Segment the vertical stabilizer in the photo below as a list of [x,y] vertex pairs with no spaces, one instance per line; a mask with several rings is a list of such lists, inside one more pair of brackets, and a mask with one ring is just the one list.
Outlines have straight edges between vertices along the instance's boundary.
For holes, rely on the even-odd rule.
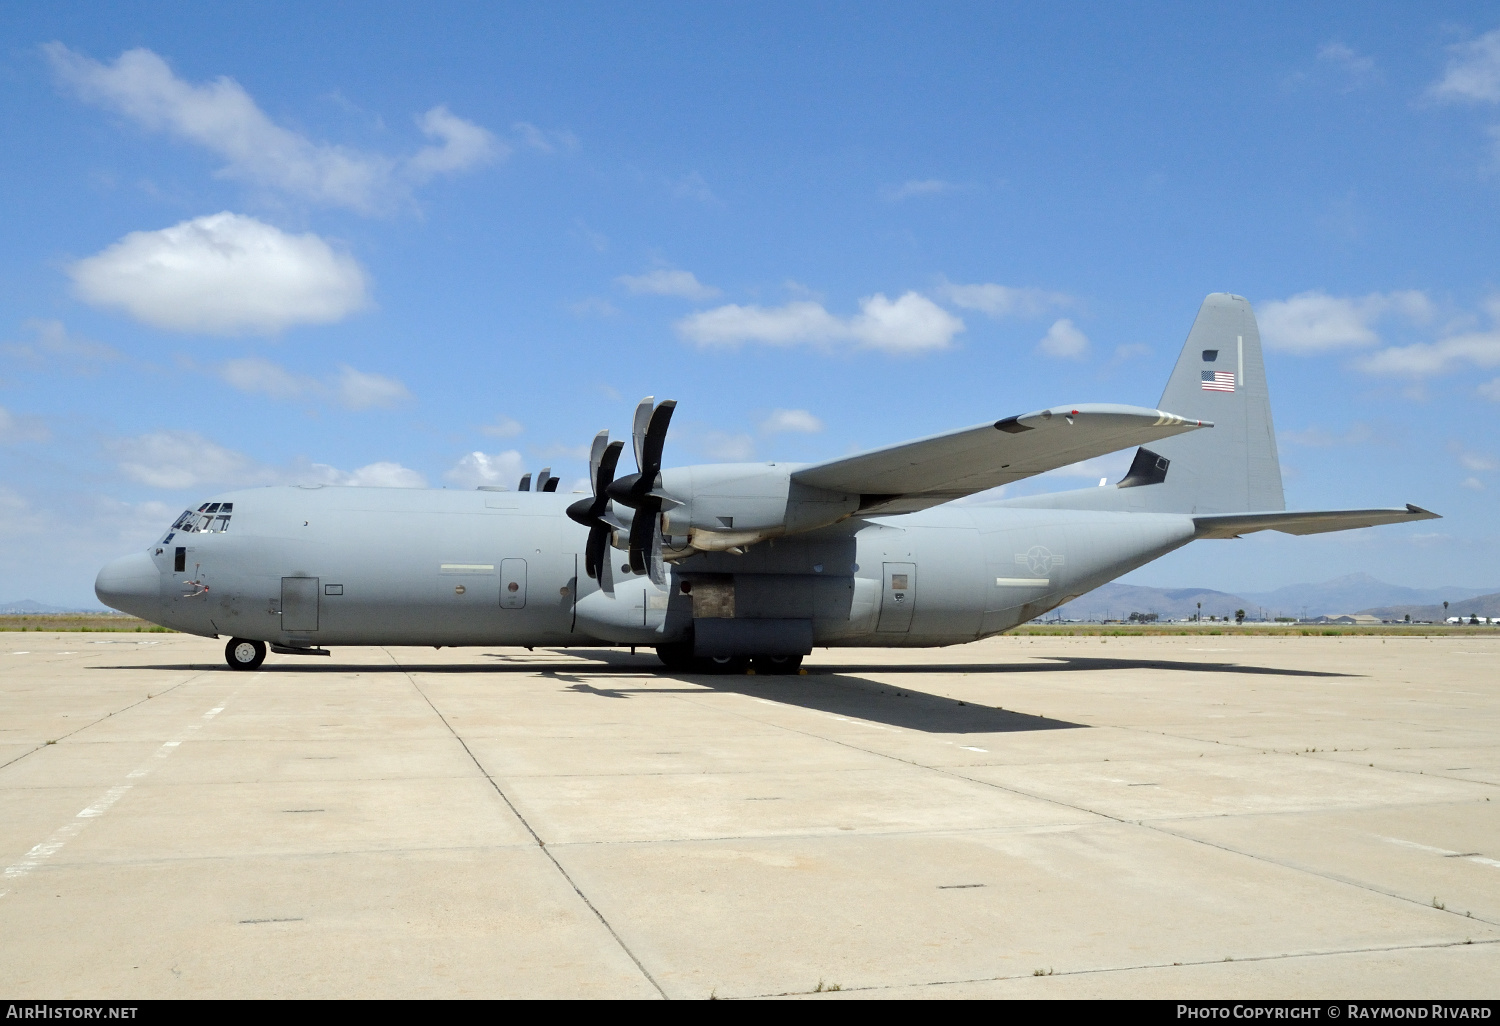
[[1004,505],[1056,508],[1127,510],[1210,514],[1285,510],[1283,490],[1259,333],[1249,301],[1237,295],[1217,292],[1205,298],[1157,408],[1182,416],[1214,422],[1215,427],[1167,438],[1137,451],[1130,473],[1116,485],[1013,500]]

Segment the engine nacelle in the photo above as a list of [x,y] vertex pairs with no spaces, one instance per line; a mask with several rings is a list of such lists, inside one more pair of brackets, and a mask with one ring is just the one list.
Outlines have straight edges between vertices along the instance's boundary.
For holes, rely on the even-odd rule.
[[663,497],[663,534],[675,543],[682,537],[686,547],[703,552],[733,550],[788,533],[799,533],[836,523],[857,512],[861,496],[808,487],[792,480],[792,475],[802,464],[767,463],[763,464],[715,464],[666,469],[660,473],[654,493]]

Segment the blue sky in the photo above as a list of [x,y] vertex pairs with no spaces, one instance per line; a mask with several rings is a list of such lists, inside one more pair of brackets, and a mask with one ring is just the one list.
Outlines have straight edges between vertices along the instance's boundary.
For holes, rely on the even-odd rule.
[[[1446,520],[1331,537],[1202,542],[1130,575],[1131,583],[1257,590],[1360,571],[1405,584],[1500,586],[1494,495],[1500,488],[1500,282],[1496,267],[1500,161],[1500,17],[1486,4],[1217,6],[783,5],[203,5],[6,4],[0,25],[0,598],[86,604],[102,561],[145,543],[181,509],[229,487],[286,481],[513,486],[521,470],[551,465],[567,487],[584,487],[586,444],[600,427],[622,434],[641,395],[677,398],[668,463],[748,458],[811,460],[1056,404],[1102,400],[1154,405],[1204,294],[1228,290],[1251,297],[1261,318],[1289,507],[1341,508],[1418,502]],[[1079,486],[1124,472],[1128,453],[1020,486],[1012,493]]]

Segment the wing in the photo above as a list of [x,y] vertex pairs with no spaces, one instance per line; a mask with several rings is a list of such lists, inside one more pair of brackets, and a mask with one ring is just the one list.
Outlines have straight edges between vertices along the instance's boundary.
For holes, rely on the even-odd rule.
[[795,482],[812,487],[862,495],[860,510],[872,513],[904,513],[923,509],[1090,458],[1202,427],[1213,427],[1211,422],[1187,419],[1157,410],[1115,404],[1089,404],[1072,407],[1058,407],[895,445],[799,469],[791,475]]
[[1264,530],[1273,530],[1295,535],[1306,535],[1411,521],[1437,519],[1441,516],[1409,503],[1404,509],[1376,509],[1360,510],[1224,514],[1195,516],[1196,538],[1229,538]]

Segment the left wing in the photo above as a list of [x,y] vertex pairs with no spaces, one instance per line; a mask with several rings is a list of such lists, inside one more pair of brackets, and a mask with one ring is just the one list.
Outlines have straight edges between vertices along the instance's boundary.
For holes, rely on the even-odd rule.
[[1266,530],[1274,530],[1293,535],[1307,535],[1395,523],[1442,518],[1439,515],[1408,503],[1404,509],[1381,509],[1297,512],[1278,512],[1202,515],[1194,517],[1197,538],[1234,538],[1243,534]]
[[1071,407],[1058,407],[899,444],[802,468],[792,474],[793,482],[830,491],[860,494],[860,512],[890,514],[912,512],[1114,451],[1212,425],[1209,421],[1190,420],[1157,410],[1114,404],[1088,404]]

